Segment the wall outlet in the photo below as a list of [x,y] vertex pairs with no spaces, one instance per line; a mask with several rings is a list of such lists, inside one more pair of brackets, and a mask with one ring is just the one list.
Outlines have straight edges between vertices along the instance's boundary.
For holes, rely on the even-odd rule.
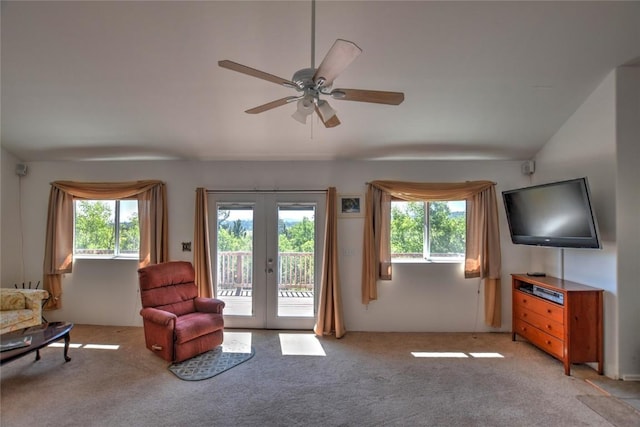
[[182,251],[185,252],[190,252],[191,250],[191,242],[182,242]]

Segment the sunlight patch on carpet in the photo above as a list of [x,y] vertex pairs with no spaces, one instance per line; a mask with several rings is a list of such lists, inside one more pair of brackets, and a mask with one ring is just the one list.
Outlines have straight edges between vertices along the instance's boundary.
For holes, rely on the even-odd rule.
[[290,333],[279,333],[282,355],[292,355],[315,356],[327,356],[320,342],[314,334]]
[[255,352],[252,347],[249,352],[224,352],[222,346],[218,346],[217,348],[182,362],[172,364],[167,368],[180,379],[188,381],[197,381],[211,378],[228,370],[250,359],[254,356]]
[[505,358],[502,354],[494,352],[472,352],[468,353],[460,352],[411,352],[412,356],[416,358],[478,358]]
[[252,343],[252,332],[234,332],[224,331],[223,352],[242,353],[251,353]]
[[477,358],[504,358],[504,356],[499,353],[491,352],[485,352],[479,353],[475,352],[473,353],[469,353],[472,357]]
[[466,354],[462,352],[411,352],[412,355],[417,358],[469,358]]

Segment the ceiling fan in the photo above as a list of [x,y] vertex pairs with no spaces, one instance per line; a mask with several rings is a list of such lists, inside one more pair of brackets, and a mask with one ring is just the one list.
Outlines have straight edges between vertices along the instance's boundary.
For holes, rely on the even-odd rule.
[[332,88],[334,80],[362,51],[355,43],[345,40],[337,39],[326,55],[317,70],[314,66],[315,18],[315,0],[312,10],[312,66],[295,72],[291,80],[285,79],[238,63],[228,60],[222,60],[218,62],[218,66],[234,71],[275,83],[282,86],[295,89],[299,94],[278,99],[244,111],[250,114],[258,114],[297,101],[297,108],[292,117],[301,123],[306,125],[306,118],[315,111],[327,129],[341,124],[336,112],[322,96],[332,97],[332,99],[393,105],[398,105],[404,101],[404,93],[372,90]]

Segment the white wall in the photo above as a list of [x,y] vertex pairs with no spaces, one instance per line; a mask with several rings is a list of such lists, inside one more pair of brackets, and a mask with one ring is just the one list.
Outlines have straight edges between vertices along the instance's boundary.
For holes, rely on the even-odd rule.
[[22,244],[20,232],[20,201],[19,192],[21,179],[15,173],[15,165],[19,163],[18,159],[10,153],[2,150],[2,155],[0,156],[1,170],[1,179],[0,225],[1,229],[0,250],[2,262],[0,268],[0,279],[3,287],[13,287],[14,283],[21,285],[24,280],[22,273]]
[[617,111],[617,183],[616,212],[618,259],[619,329],[619,369],[621,378],[640,380],[640,334],[637,329],[640,324],[640,311],[638,307],[640,300],[640,221],[640,191],[637,187],[640,183],[640,169],[637,164],[640,159],[640,67],[620,67],[617,71],[616,107]]
[[[364,194],[365,182],[376,179],[446,182],[484,179],[498,182],[497,191],[528,185],[528,178],[520,174],[520,162],[479,161],[475,162],[358,162],[337,161],[317,162],[215,162],[174,161],[168,162],[37,162],[29,164],[29,174],[23,179],[25,260],[25,280],[37,280],[41,277],[48,196],[51,181],[67,179],[82,181],[119,181],[139,179],[159,179],[166,182],[168,195],[170,259],[192,261],[192,253],[181,251],[181,241],[193,241],[193,223],[196,187],[215,189],[323,189],[329,186],[336,186],[339,193]],[[361,304],[360,289],[363,219],[340,219],[339,224],[340,269],[346,328],[350,330],[387,331],[484,331],[482,303],[483,295],[478,293],[478,280],[464,280],[459,264],[396,265],[393,281],[380,284],[379,299],[366,307]],[[131,261],[77,260],[72,274],[66,275],[63,282],[63,309],[46,313],[49,320],[63,319],[85,324],[140,325],[137,285],[136,263]],[[510,273],[527,271],[529,264],[529,248],[511,245],[502,204],[499,204],[503,251],[502,330],[509,331],[511,327]],[[6,257],[3,246],[3,287],[21,275],[13,261]],[[18,230],[3,223],[3,232],[17,238]],[[4,189],[2,199],[6,201]]]
[[535,184],[584,176],[588,177],[603,244],[603,250],[565,249],[563,263],[560,249],[548,248],[534,248],[532,252],[532,268],[570,280],[605,289],[604,319],[605,361],[605,374],[614,378],[640,378],[640,335],[636,330],[640,323],[637,306],[640,301],[638,288],[640,243],[638,215],[639,207],[637,161],[640,157],[638,124],[640,120],[638,71],[612,71],[536,156]]

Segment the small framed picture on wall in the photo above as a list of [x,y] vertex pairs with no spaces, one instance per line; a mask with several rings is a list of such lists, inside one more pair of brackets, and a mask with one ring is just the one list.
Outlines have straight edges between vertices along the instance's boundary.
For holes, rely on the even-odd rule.
[[346,218],[356,218],[364,216],[364,201],[362,195],[338,195],[338,213],[339,217]]

